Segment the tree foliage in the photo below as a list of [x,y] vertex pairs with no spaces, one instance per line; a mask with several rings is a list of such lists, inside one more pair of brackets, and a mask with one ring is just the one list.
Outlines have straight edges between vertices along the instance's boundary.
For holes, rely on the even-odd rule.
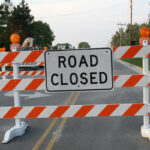
[[[16,6],[13,6],[11,0],[4,0],[4,2],[0,4],[0,6],[0,47],[6,46],[8,50],[10,43],[9,38],[12,33],[19,33],[21,37],[21,41],[20,44],[23,43],[24,39],[28,37],[33,37],[36,43],[39,47],[48,46],[49,48],[52,44],[53,39],[54,41],[54,35],[48,24],[41,21],[34,21],[34,16],[31,15],[31,11],[27,3],[23,0]],[[8,26],[4,28],[1,26],[2,24],[6,24]]]
[[[121,29],[120,28],[118,32],[117,30],[114,35],[112,37],[111,42],[111,46],[120,46],[120,37],[120,32],[122,32],[122,39],[121,43],[122,43],[121,45],[124,46],[130,45],[130,24],[127,25],[125,30]],[[132,40],[134,44],[135,45],[139,45],[139,37],[140,39],[139,31],[142,26],[148,26],[148,24],[144,23],[143,24],[139,24],[135,23],[134,25],[133,23],[132,30]]]
[[22,0],[20,4],[15,7],[14,8],[9,19],[9,27],[11,28],[11,32],[15,32],[20,34],[22,41],[29,36],[31,36],[30,32],[31,30],[31,24],[33,23],[34,19],[34,17],[30,14],[31,10],[29,8],[28,4],[24,2],[26,1]]
[[51,47],[52,46],[52,42],[54,39],[55,38],[53,33],[51,29],[50,28],[49,24],[45,23],[44,23],[41,21],[35,21],[37,22],[33,22],[31,26],[31,34],[32,36],[35,40],[36,45],[40,46],[44,47],[42,46],[46,46]]
[[90,48],[90,46],[88,42],[80,42],[78,46],[78,48],[83,48],[81,49]]
[[0,4],[0,47],[3,47],[4,46],[8,48],[10,43],[8,39],[9,37],[8,33],[9,29],[8,26],[8,22],[11,12],[11,11],[13,7],[12,2],[9,0],[4,0],[4,2]]

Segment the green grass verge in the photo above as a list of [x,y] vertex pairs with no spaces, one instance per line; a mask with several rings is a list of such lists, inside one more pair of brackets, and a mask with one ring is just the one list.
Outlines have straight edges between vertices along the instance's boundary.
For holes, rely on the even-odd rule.
[[[129,58],[127,59],[120,59],[122,60],[134,65],[135,65],[142,68],[143,63],[142,62],[142,58]],[[150,57],[149,59],[149,71],[150,69]]]

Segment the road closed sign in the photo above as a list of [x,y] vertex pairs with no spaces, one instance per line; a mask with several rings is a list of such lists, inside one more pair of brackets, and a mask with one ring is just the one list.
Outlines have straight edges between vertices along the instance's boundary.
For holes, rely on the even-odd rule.
[[76,50],[63,50],[59,51],[57,50],[55,51],[51,50],[45,51],[44,57],[45,61],[45,73],[46,91],[49,92],[70,91],[79,91],[100,90],[111,90],[113,87],[113,75],[112,54],[112,50],[109,48],[98,48],[100,49],[94,49],[82,50],[78,49]]

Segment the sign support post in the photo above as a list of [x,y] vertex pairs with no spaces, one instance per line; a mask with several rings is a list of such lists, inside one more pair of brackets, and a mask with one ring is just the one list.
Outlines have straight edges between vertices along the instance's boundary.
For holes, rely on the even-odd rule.
[[[6,132],[3,140],[2,143],[7,143],[12,139],[17,136],[20,136],[24,134],[26,129],[28,126],[28,124],[26,122],[22,121],[20,120],[22,119],[17,118],[16,120],[15,118],[15,123],[16,125],[7,131]],[[20,92],[18,90],[14,90],[14,105],[15,107],[19,107],[21,106],[20,97]],[[14,79],[19,79],[19,66],[16,62],[14,65],[13,63],[13,73]],[[13,46],[12,49],[13,52],[16,52],[17,51],[17,47],[15,46]]]
[[[2,66],[2,72],[5,72],[6,70],[6,66],[4,66],[6,65]],[[6,79],[6,75],[3,75],[2,78],[4,81]]]
[[[150,139],[150,127],[149,116],[144,116],[143,119],[143,126],[141,128],[141,133],[143,137],[148,138]],[[149,75],[149,58],[145,57],[143,59],[143,74],[147,76]],[[143,103],[149,105],[150,101],[149,103],[149,87],[143,87]],[[146,40],[143,41],[143,46],[147,46],[148,45],[148,41]]]

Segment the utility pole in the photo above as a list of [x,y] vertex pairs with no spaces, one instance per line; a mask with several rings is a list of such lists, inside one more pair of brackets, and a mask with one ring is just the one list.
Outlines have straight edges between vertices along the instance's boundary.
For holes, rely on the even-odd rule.
[[127,25],[125,24],[120,23],[116,24],[121,27],[119,29],[120,35],[120,46],[122,46],[122,36],[123,26]]
[[131,10],[130,23],[130,45],[132,45],[132,17],[133,13],[132,15],[133,9],[133,4],[132,6],[133,2],[132,0],[131,1],[131,5],[130,6]]
[[148,25],[150,29],[150,1],[149,4],[149,10],[148,21]]

